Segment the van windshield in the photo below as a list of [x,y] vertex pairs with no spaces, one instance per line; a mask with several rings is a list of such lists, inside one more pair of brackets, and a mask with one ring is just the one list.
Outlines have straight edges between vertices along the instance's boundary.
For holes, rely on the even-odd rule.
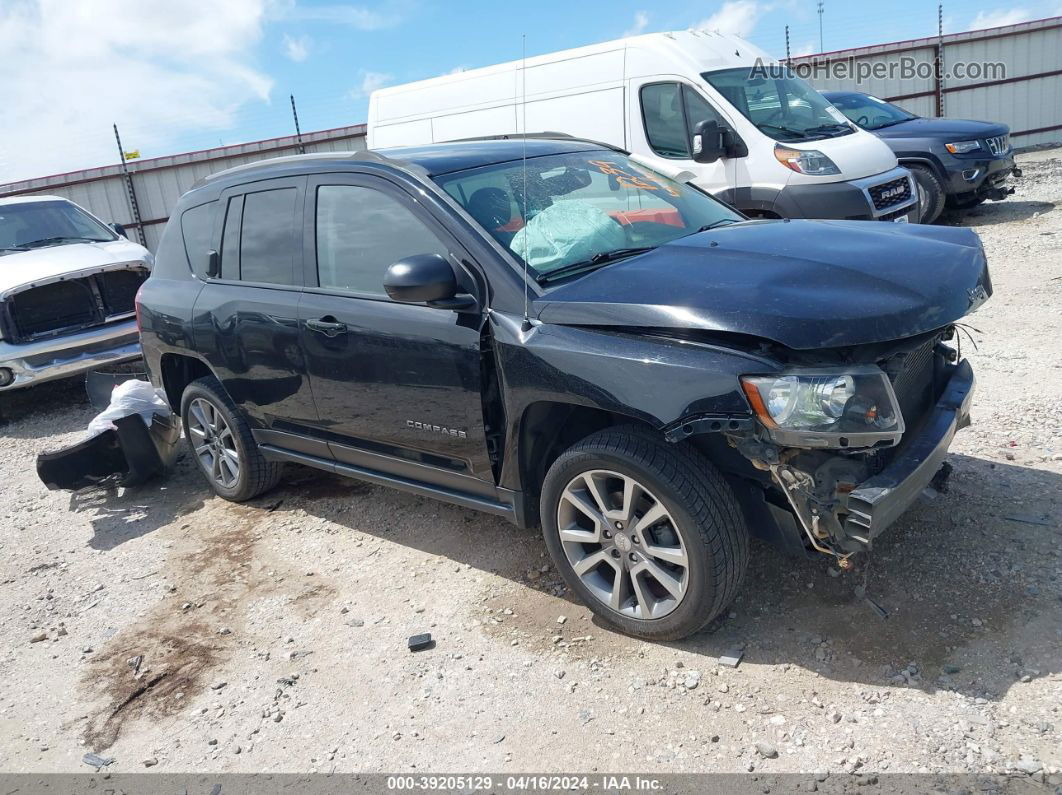
[[763,133],[778,141],[801,141],[816,140],[850,134],[854,131],[847,119],[810,85],[781,65],[735,68],[703,73],[702,77],[732,105]]
[[633,256],[698,231],[744,220],[742,216],[694,187],[676,181],[635,162],[621,152],[602,150],[528,158],[526,162],[514,161],[441,175],[434,178],[494,239],[528,267],[538,281],[543,282],[581,273],[629,256]]

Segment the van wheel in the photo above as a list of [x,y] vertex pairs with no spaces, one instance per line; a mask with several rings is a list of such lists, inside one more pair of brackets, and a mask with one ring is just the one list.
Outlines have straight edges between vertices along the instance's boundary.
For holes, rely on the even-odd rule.
[[275,486],[282,474],[283,464],[267,461],[259,450],[249,427],[226,392],[216,378],[209,376],[193,381],[183,392],[181,404],[181,416],[191,452],[200,469],[217,495],[231,501],[238,502],[249,500]]
[[569,448],[551,466],[542,485],[541,512],[545,544],[567,584],[603,622],[627,634],[653,640],[676,640],[698,631],[730,606],[742,581],[748,560],[748,533],[732,490],[712,464],[688,447],[670,444],[637,427],[616,427],[597,432]]
[[906,166],[915,178],[919,196],[920,223],[931,224],[938,218],[943,211],[946,197],[943,187],[935,173],[928,167],[915,164]]

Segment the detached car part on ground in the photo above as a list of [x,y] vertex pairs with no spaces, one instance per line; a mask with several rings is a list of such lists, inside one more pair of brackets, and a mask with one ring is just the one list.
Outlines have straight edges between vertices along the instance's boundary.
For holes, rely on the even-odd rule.
[[38,475],[49,489],[75,491],[106,485],[130,487],[140,485],[173,465],[181,432],[179,421],[149,383],[132,376],[98,372],[87,376],[87,388],[92,404],[101,411],[90,423],[83,439],[68,447],[39,453],[36,464]]
[[182,198],[162,238],[156,268],[139,295],[145,361],[154,382],[183,417],[192,452],[215,492],[228,499],[248,500],[278,483],[284,462],[296,462],[501,515],[522,526],[541,526],[551,556],[573,591],[609,625],[643,638],[672,639],[691,634],[725,610],[741,585],[753,532],[797,554],[826,554],[842,566],[874,541],[939,474],[953,434],[968,422],[974,375],[958,353],[955,324],[989,298],[992,290],[981,242],[969,229],[840,221],[748,220],[689,184],[673,181],[611,148],[583,141],[533,139],[456,143],[370,153],[303,156],[237,168],[208,179]]
[[0,197],[0,392],[84,373],[104,365],[131,361],[141,356],[134,314],[134,296],[151,268],[152,255],[73,203],[59,196]]
[[849,120],[882,138],[895,154],[900,163],[911,171],[918,183],[921,208],[921,223],[933,223],[947,206],[956,209],[967,209],[988,200],[1003,200],[1015,190],[1006,184],[1011,177],[1021,177],[1021,170],[1015,165],[1008,126],[1002,123],[944,118],[922,118],[874,96],[859,92],[831,92],[822,92]]

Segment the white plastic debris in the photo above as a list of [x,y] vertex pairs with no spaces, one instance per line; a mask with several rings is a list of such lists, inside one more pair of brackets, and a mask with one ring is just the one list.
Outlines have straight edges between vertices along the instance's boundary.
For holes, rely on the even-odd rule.
[[92,438],[115,428],[114,421],[135,414],[140,416],[149,428],[154,414],[158,414],[167,418],[171,413],[167,404],[148,381],[128,380],[114,387],[108,407],[91,420],[87,428],[86,438]]

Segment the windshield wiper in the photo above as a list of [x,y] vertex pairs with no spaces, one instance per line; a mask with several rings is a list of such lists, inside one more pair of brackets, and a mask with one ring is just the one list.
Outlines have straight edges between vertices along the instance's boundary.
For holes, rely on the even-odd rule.
[[85,237],[65,236],[54,237],[41,239],[22,244],[17,250],[25,250],[71,242],[109,242],[107,240]]
[[829,124],[820,125],[816,127],[809,128],[804,132],[809,133],[822,134],[827,135],[832,132],[851,132],[851,128],[847,124],[837,123]]
[[891,120],[881,124],[873,128],[869,128],[875,130],[880,129],[891,126],[908,121],[917,117],[909,117],[911,118]]
[[776,125],[768,123],[759,123],[758,127],[762,128],[767,127],[775,130],[783,134],[790,135],[800,138],[808,138],[807,134],[803,131],[793,129],[779,125]]
[[542,275],[537,281],[543,283],[565,277],[580,272],[597,268],[614,261],[646,252],[656,248],[656,246],[642,246],[616,249],[595,254],[588,259],[572,263]]

